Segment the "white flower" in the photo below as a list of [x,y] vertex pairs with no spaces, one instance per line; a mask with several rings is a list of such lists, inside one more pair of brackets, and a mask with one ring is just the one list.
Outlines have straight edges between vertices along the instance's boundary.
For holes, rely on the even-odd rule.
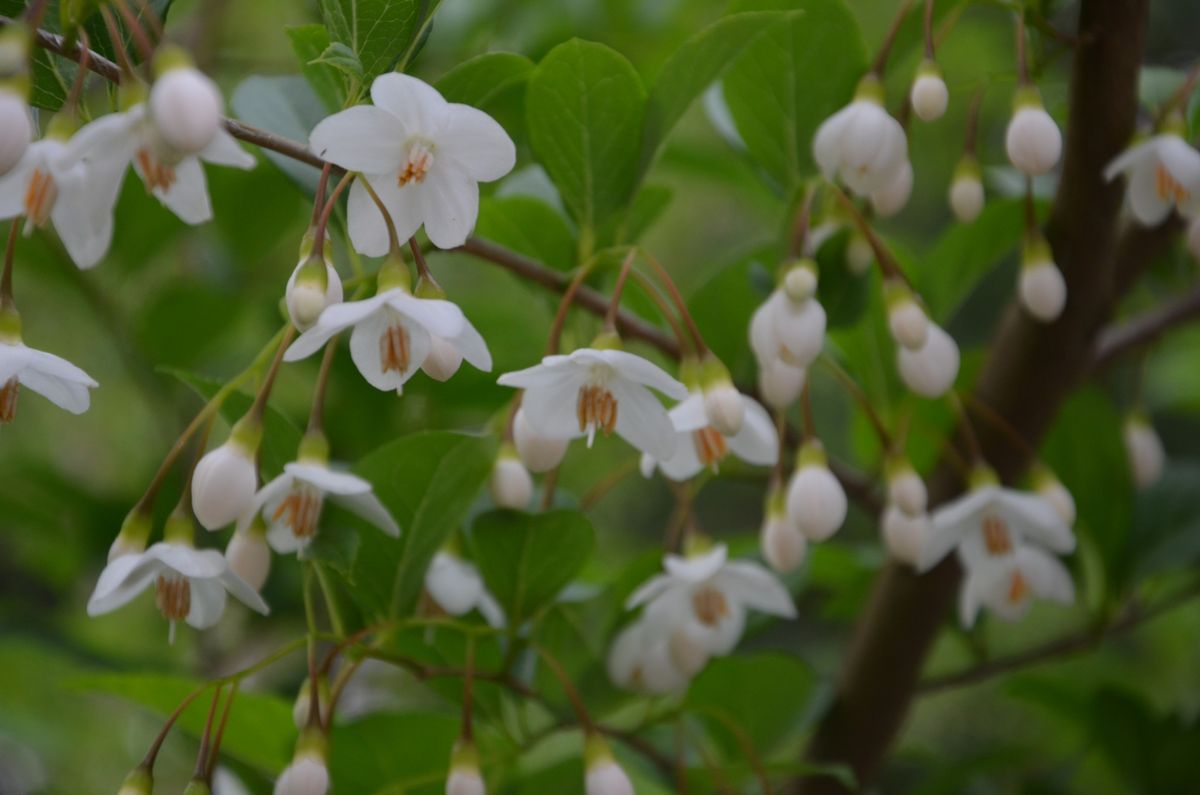
[[978,163],[973,156],[968,155],[961,160],[956,169],[949,191],[949,204],[957,220],[963,223],[974,221],[981,214],[985,201],[984,187],[980,176]]
[[500,507],[520,510],[528,507],[533,495],[533,482],[530,474],[521,461],[514,448],[502,450],[495,461],[489,482],[489,490],[495,504]]
[[20,161],[0,179],[0,218],[25,217],[25,233],[52,222],[65,248],[78,267],[87,268],[94,266],[108,250],[113,235],[113,210],[119,191],[124,164],[110,161],[91,163],[82,159],[84,130],[69,139],[56,133],[53,126],[46,137],[29,145]]
[[726,545],[718,544],[706,553],[685,557],[668,554],[664,560],[665,573],[654,576],[631,595],[626,605],[629,610],[646,605],[643,619],[649,632],[661,632],[664,637],[679,630],[710,654],[727,654],[736,646],[742,635],[748,608],[791,619],[796,613],[790,594],[765,567],[748,561],[728,561]]
[[585,745],[585,795],[636,795],[633,786],[627,774],[614,758],[605,741],[594,733],[588,736]]
[[1130,210],[1138,222],[1146,226],[1158,226],[1175,210],[1187,216],[1193,216],[1200,211],[1200,153],[1173,131],[1156,135],[1130,148],[1113,160],[1104,171],[1105,178],[1110,181],[1123,174],[1127,178]]
[[1005,139],[1006,151],[1010,161],[1017,169],[1030,176],[1038,176],[1051,170],[1059,160],[1062,149],[1062,139],[1061,132],[1051,116],[1046,112],[1035,89],[1028,88],[1019,90],[1015,111],[1008,124]]
[[913,392],[928,398],[939,397],[952,387],[957,376],[960,362],[960,351],[953,339],[938,325],[929,323],[924,345],[915,351],[901,346],[897,346],[897,368],[902,379]]
[[705,385],[703,392],[703,406],[708,424],[725,436],[735,437],[742,428],[746,412],[746,403],[744,398],[727,378],[712,385]]
[[816,298],[792,299],[784,289],[776,289],[767,300],[755,311],[750,324],[750,344],[760,365],[780,359],[795,367],[806,367],[814,361],[820,353],[823,346],[826,324],[826,313]]
[[1123,438],[1135,486],[1140,490],[1144,490],[1155,484],[1161,478],[1166,462],[1166,455],[1161,439],[1147,418],[1140,414],[1134,414],[1127,418],[1123,427]]
[[919,567],[922,571],[932,568],[952,549],[957,548],[965,561],[972,563],[1010,556],[1027,542],[1035,543],[1056,552],[1069,554],[1075,547],[1075,537],[1051,504],[1039,496],[999,486],[989,476],[985,485],[977,486],[955,500],[935,510],[930,517],[930,532],[920,558]]
[[358,370],[370,384],[380,390],[401,392],[403,386],[430,355],[433,337],[438,337],[454,346],[469,363],[483,371],[490,371],[493,362],[486,343],[458,306],[447,300],[417,298],[402,287],[393,287],[365,300],[334,304],[323,311],[316,323],[293,342],[285,354],[284,361],[298,361],[321,349],[330,338],[347,328],[353,327],[350,340],[351,356]]
[[974,622],[981,606],[985,606],[1006,621],[1019,621],[1027,612],[1034,597],[1052,600],[1064,604],[1071,604],[1075,597],[1074,586],[1069,573],[1055,557],[1032,545],[1022,544],[1013,553],[998,560],[965,561],[966,571],[960,597],[960,620],[965,627],[970,627]]
[[912,514],[895,505],[887,505],[880,520],[881,531],[887,547],[892,556],[898,560],[914,567],[919,566],[922,548],[926,545],[930,530],[929,517],[922,512]]
[[805,368],[792,365],[778,357],[770,361],[759,363],[759,389],[764,401],[773,407],[782,410],[787,408],[798,398],[804,387],[806,376]]
[[155,80],[151,88],[148,101],[150,112],[155,128],[166,144],[178,152],[187,155],[198,155],[211,145],[220,128],[223,102],[219,90],[212,80],[196,69],[188,65],[168,69]]
[[1038,235],[1026,245],[1022,261],[1018,292],[1022,306],[1036,319],[1043,322],[1053,322],[1061,315],[1067,296],[1067,287],[1062,274],[1052,259],[1052,252],[1048,243]]
[[1035,472],[1033,480],[1035,492],[1052,506],[1064,524],[1070,527],[1074,525],[1077,517],[1076,503],[1071,493],[1053,473],[1043,467],[1039,467]]
[[[678,693],[686,688],[691,677],[676,660],[672,642],[674,632],[669,628],[651,626],[644,620],[637,620],[627,625],[618,635],[611,646],[606,664],[608,675],[613,683],[625,689],[659,695]],[[697,657],[707,663],[708,653],[696,643],[677,644],[682,651],[686,651],[686,662],[688,669],[696,669]]]
[[526,418],[524,408],[519,408],[513,420],[513,441],[520,459],[530,471],[540,473],[549,471],[561,463],[569,445],[569,439],[557,439],[544,436],[535,431]]
[[[200,522],[207,530],[214,531],[251,514],[258,482],[256,459],[257,437],[252,430],[243,433],[236,424],[231,436],[224,444],[207,452],[196,465],[191,482],[193,511]],[[252,423],[242,429],[252,428]]]
[[910,91],[910,103],[915,113],[922,121],[929,122],[935,121],[944,115],[949,99],[947,86],[936,64],[928,59],[922,62]]
[[462,353],[455,344],[435,335],[431,335],[430,350],[421,366],[422,371],[435,380],[442,382],[448,381],[460,369],[463,358]]
[[743,406],[744,419],[740,432],[727,436],[711,425],[706,408],[706,396],[696,390],[671,410],[668,415],[678,435],[674,447],[674,454],[668,459],[659,461],[648,453],[642,455],[641,466],[642,473],[649,477],[657,466],[670,479],[678,481],[686,480],[707,468],[716,469],[722,460],[731,452],[748,463],[761,466],[772,466],[778,459],[779,449],[777,433],[769,414],[760,404],[747,396],[734,393]]
[[845,521],[848,505],[846,495],[839,481],[828,469],[824,452],[820,443],[814,440],[804,444],[797,457],[797,467],[788,484],[786,497],[787,513],[790,520],[811,541],[819,542],[827,539],[837,532]]
[[886,218],[896,215],[907,205],[912,193],[914,180],[914,174],[911,162],[905,159],[901,167],[894,175],[888,183],[871,192],[870,197],[871,204],[877,215],[882,218]]
[[[56,405],[74,414],[81,414],[90,407],[89,389],[97,387],[97,383],[81,369],[58,356],[28,347],[21,342],[19,336],[0,333],[0,424],[10,423],[15,417],[20,387],[23,386],[45,397]],[[0,310],[0,323],[4,322],[4,310]]]
[[268,527],[266,540],[277,553],[286,554],[305,550],[317,533],[324,502],[327,498],[371,523],[389,536],[398,537],[401,530],[386,508],[374,493],[370,482],[351,473],[331,470],[326,464],[316,459],[302,457],[297,461],[286,464],[283,472],[255,494],[239,525],[242,531],[259,511]]
[[443,550],[435,554],[425,574],[424,587],[437,606],[451,616],[462,616],[477,608],[492,627],[503,627],[505,622],[503,611],[487,589],[476,567],[449,551]]
[[[797,302],[813,297],[817,291],[819,280],[816,264],[811,260],[803,260],[787,270],[782,283],[784,290],[788,297]],[[809,239],[806,243],[813,246],[813,241]]]
[[330,787],[330,777],[324,755],[316,749],[298,750],[291,763],[286,767],[277,780],[273,791],[274,795],[326,795]]
[[[479,202],[478,183],[496,180],[508,173],[515,164],[515,146],[503,128],[484,112],[461,104],[449,103],[431,86],[412,76],[389,72],[376,78],[370,90],[374,106],[359,106],[344,110],[320,122],[311,132],[310,145],[316,154],[346,169],[362,173],[387,208],[401,241],[409,239],[423,223],[429,239],[441,249],[461,246],[475,225]],[[351,187],[348,208],[350,237],[356,249],[369,256],[383,256],[390,246],[385,220],[364,186],[357,182]]]
[[0,175],[6,174],[16,166],[30,145],[33,135],[33,126],[29,106],[24,97],[10,90],[0,88]]
[[675,453],[675,430],[665,409],[650,389],[656,390],[679,401],[688,395],[687,388],[660,368],[642,357],[617,349],[580,348],[567,355],[546,356],[539,365],[502,375],[498,382],[502,385],[525,389],[522,401],[526,419],[533,430],[548,438],[571,439],[586,436],[590,447],[597,431],[615,432],[636,448],[660,461],[669,459]]
[[788,518],[785,510],[778,508],[768,511],[760,532],[760,548],[764,558],[775,571],[782,573],[789,573],[800,567],[806,557],[808,542],[806,537]]
[[882,87],[877,77],[868,74],[860,83],[853,101],[821,124],[813,140],[814,158],[826,179],[838,178],[854,193],[864,197],[888,185],[903,166],[907,155],[907,141],[903,127],[888,114],[882,103]]
[[301,259],[289,278],[285,290],[285,303],[293,324],[301,333],[312,327],[326,308],[343,301],[343,285],[337,272],[327,257],[312,257]]
[[226,130],[218,129],[209,144],[197,154],[182,153],[167,144],[149,117],[144,103],[138,103],[125,112],[108,114],[84,126],[72,140],[85,164],[98,169],[106,164],[119,169],[113,192],[114,199],[120,188],[121,176],[130,163],[148,190],[185,223],[195,225],[212,219],[212,208],[202,162],[245,169],[253,168],[255,160]]
[[262,527],[258,525],[243,530],[239,529],[232,535],[225,552],[225,556],[231,570],[240,577],[256,591],[261,591],[269,575],[271,563],[271,554]]
[[164,617],[171,622],[173,634],[175,622],[184,621],[196,629],[205,629],[214,625],[224,612],[227,592],[264,616],[270,611],[258,592],[231,570],[224,556],[216,550],[198,550],[184,543],[159,542],[140,553],[120,556],[105,567],[89,600],[87,610],[90,616],[105,614],[123,606],[153,584],[157,606]]
[[930,322],[927,315],[908,286],[898,279],[891,279],[885,285],[888,327],[892,337],[900,345],[911,350],[918,350],[923,347],[927,339]]

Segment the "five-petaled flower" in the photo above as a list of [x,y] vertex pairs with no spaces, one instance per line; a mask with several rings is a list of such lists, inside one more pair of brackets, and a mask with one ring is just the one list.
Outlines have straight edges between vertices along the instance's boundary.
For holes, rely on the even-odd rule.
[[[61,408],[79,415],[87,410],[90,404],[89,390],[99,384],[81,369],[56,355],[28,347],[21,340],[19,333],[6,333],[0,328],[0,424],[11,422],[15,416],[20,387],[23,386],[42,395]],[[15,315],[8,310],[0,310],[0,324],[15,323]]]
[[439,609],[452,616],[461,616],[477,609],[492,627],[503,627],[505,623],[504,612],[486,587],[477,568],[450,549],[442,549],[435,554],[425,574],[424,585],[426,592]]
[[[357,106],[340,112],[320,122],[311,132],[310,145],[319,156],[344,168],[361,173],[387,209],[401,241],[410,238],[422,225],[433,244],[444,250],[462,245],[474,226],[479,208],[478,183],[498,180],[515,165],[515,146],[503,128],[486,113],[466,105],[447,102],[433,87],[410,75],[390,73],[377,77],[370,88],[374,106]],[[348,217],[349,237],[357,250],[369,256],[382,256],[390,248],[386,223],[366,187],[356,181],[349,191]]]
[[641,457],[641,472],[648,478],[657,466],[669,478],[678,481],[686,480],[707,468],[715,470],[730,452],[750,464],[768,466],[775,464],[779,454],[778,436],[770,416],[762,405],[745,395],[737,394],[744,407],[744,418],[740,431],[727,437],[711,425],[705,406],[704,392],[695,391],[668,412],[677,434],[674,455],[665,460],[658,460],[647,453]]
[[1105,177],[1110,181],[1123,174],[1127,179],[1130,210],[1137,221],[1146,226],[1156,226],[1166,220],[1174,209],[1189,217],[1200,213],[1200,153],[1176,132],[1166,132],[1154,136],[1130,148],[1113,160],[1104,171]]

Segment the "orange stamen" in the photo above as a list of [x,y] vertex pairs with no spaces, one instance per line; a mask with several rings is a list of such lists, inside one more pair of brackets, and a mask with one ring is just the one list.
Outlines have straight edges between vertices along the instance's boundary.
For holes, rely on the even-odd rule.
[[399,324],[395,324],[388,327],[381,336],[379,341],[382,369],[384,373],[392,371],[403,373],[409,368],[410,359],[409,337],[403,326]]
[[311,489],[299,485],[281,503],[272,516],[272,521],[279,521],[282,517],[284,522],[292,531],[296,538],[310,538],[315,535],[322,506],[322,502],[320,494]]
[[982,530],[986,549],[990,555],[995,556],[1007,554],[1013,552],[1013,542],[1003,519],[993,516],[989,516],[983,519]]
[[4,383],[0,388],[0,423],[5,424],[10,422],[14,419],[16,411],[19,388],[19,384],[18,379],[14,376]]
[[692,602],[694,612],[697,618],[704,624],[711,627],[716,625],[730,613],[729,604],[722,592],[710,586],[704,586],[693,593]]
[[190,580],[172,575],[160,575],[156,582],[156,605],[164,617],[171,621],[185,620],[190,611],[191,601]]
[[710,425],[693,433],[693,438],[698,458],[705,467],[714,467],[728,455],[728,446],[725,437]]
[[606,435],[611,433],[615,427],[618,414],[618,404],[616,399],[610,391],[599,385],[583,385],[579,391],[577,401],[577,416],[579,431],[584,432],[590,428],[595,429],[602,429]]

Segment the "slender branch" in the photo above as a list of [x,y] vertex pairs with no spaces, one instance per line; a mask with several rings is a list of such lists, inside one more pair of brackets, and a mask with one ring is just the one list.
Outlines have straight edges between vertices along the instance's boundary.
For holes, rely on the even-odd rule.
[[1111,326],[1101,333],[1094,350],[1092,364],[1092,370],[1102,370],[1120,357],[1151,344],[1166,333],[1179,326],[1200,319],[1200,288],[1195,288],[1188,294],[1173,299],[1117,325]]
[[879,77],[883,76],[889,55],[898,33],[902,24],[911,10],[914,0],[906,0],[900,6],[887,31],[871,67],[871,72]]
[[1106,641],[1129,633],[1200,596],[1200,584],[1196,584],[1143,610],[1132,604],[1122,616],[1106,626],[1090,628],[1056,639],[1024,651],[984,662],[957,672],[931,678],[918,685],[918,694],[926,695],[975,684],[1036,665],[1096,649]]

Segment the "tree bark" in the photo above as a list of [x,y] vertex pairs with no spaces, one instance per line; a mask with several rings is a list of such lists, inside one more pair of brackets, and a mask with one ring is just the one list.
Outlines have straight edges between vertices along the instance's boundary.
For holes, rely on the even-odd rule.
[[[1014,305],[1008,308],[975,389],[975,395],[1003,417],[1025,438],[1035,443],[1042,437],[1069,394],[1089,371],[1096,334],[1116,302],[1117,232],[1124,185],[1104,182],[1102,170],[1129,142],[1136,120],[1137,86],[1149,0],[1084,0],[1080,9],[1079,38],[1073,65],[1063,173],[1046,232],[1068,286],[1068,300],[1062,316],[1053,324],[1039,324]],[[913,698],[924,661],[955,598],[961,573],[953,556],[924,576],[890,562],[879,575],[868,605],[857,626],[834,701],[820,723],[806,753],[813,762],[849,765],[862,788],[869,787],[902,725]],[[989,422],[974,425],[986,459],[1007,482],[1019,477],[1031,462]],[[932,505],[953,498],[964,488],[949,461],[943,461],[929,481]],[[795,781],[792,792],[841,793],[848,790],[828,776]]]

